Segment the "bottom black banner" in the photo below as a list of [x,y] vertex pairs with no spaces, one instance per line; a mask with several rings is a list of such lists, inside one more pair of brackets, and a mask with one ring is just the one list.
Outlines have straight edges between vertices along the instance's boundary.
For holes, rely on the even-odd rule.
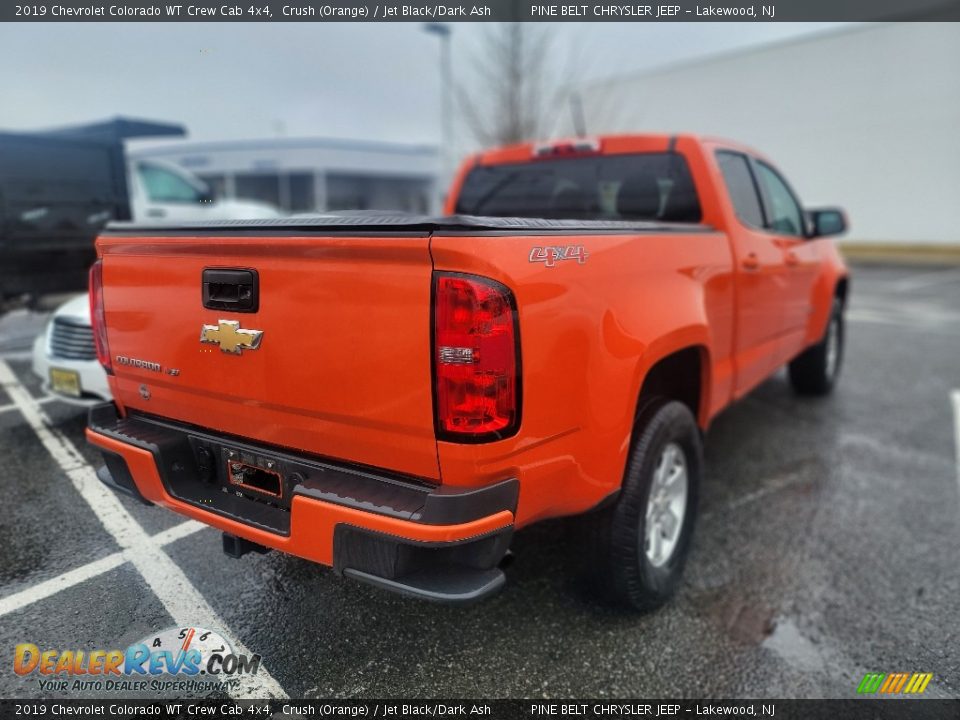
[[595,718],[653,718],[669,720],[680,718],[771,718],[804,720],[822,718],[833,720],[897,720],[902,719],[957,720],[960,716],[960,700],[929,700],[917,698],[885,699],[819,700],[710,700],[688,701],[654,700],[459,700],[437,701],[393,700],[183,700],[148,701],[138,700],[0,700],[0,718],[86,718],[105,717],[128,718],[308,718],[312,717],[417,718],[572,718],[588,720]]

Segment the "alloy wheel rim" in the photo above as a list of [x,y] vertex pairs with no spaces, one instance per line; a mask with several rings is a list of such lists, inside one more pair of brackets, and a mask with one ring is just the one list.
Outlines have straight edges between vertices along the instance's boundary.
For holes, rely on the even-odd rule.
[[655,466],[646,510],[644,532],[641,541],[642,549],[651,565],[658,568],[668,562],[675,552],[683,527],[687,506],[688,484],[688,471],[685,453],[678,443],[672,442],[665,446]]
[[839,357],[838,346],[838,330],[837,326],[838,322],[836,318],[832,318],[829,325],[826,342],[826,365],[827,377],[832,378],[835,376]]

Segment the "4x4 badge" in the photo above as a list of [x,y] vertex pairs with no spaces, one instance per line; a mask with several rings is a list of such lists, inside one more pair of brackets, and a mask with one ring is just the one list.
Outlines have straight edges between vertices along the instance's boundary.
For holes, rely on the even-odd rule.
[[199,342],[219,345],[221,351],[233,354],[242,354],[242,350],[258,350],[264,331],[240,328],[240,322],[220,319],[217,325],[203,325]]
[[538,246],[532,248],[529,257],[529,263],[540,262],[545,263],[545,267],[551,268],[555,266],[557,262],[567,260],[575,260],[580,264],[584,264],[589,256],[589,254],[581,244],[576,246],[552,246],[542,247]]

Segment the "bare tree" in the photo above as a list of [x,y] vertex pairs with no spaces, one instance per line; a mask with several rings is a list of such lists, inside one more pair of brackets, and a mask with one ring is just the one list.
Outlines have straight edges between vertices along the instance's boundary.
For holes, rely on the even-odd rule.
[[556,115],[562,108],[565,90],[556,71],[552,38],[547,28],[529,23],[504,23],[486,27],[482,38],[480,52],[472,58],[476,85],[457,85],[457,97],[462,115],[477,141],[483,145],[503,145],[546,136],[556,127]]

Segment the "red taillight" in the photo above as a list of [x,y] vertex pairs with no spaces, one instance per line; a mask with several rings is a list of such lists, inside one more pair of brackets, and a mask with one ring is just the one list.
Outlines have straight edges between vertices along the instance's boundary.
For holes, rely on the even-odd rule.
[[107,339],[103,296],[102,261],[97,259],[91,267],[89,277],[89,291],[90,313],[97,357],[101,364],[108,373],[112,373],[112,366]]
[[516,432],[520,420],[519,351],[513,297],[508,289],[496,281],[468,275],[436,273],[434,283],[434,361],[436,389],[436,420],[438,437],[456,441],[479,441],[500,439]]

